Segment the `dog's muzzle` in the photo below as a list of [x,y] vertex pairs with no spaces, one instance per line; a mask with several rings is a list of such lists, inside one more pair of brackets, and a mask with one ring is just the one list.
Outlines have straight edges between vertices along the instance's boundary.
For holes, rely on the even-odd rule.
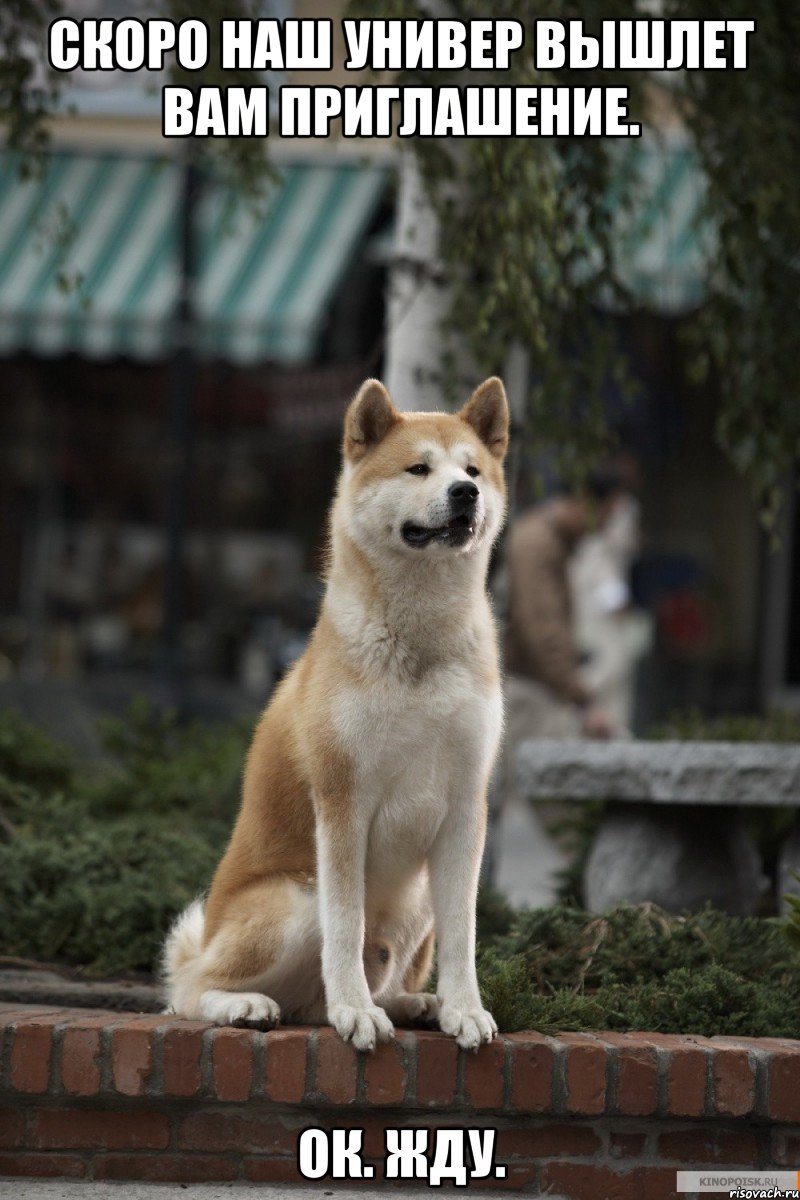
[[478,487],[470,481],[458,481],[448,487],[448,505],[450,516],[442,526],[423,526],[407,521],[402,527],[401,532],[404,542],[413,547],[422,548],[435,541],[457,548],[465,545],[474,535],[477,529],[477,506],[480,493]]

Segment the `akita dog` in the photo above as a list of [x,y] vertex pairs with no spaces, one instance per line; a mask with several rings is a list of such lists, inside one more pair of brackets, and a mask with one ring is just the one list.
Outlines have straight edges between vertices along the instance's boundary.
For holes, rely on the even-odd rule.
[[[223,1024],[273,1025],[282,1016],[299,1022],[327,1022],[361,1051],[393,1036],[393,1022],[435,1021],[465,1049],[493,1039],[497,1025],[481,1003],[475,969],[475,904],[485,830],[487,785],[501,734],[502,704],[496,633],[485,588],[489,555],[505,515],[504,459],[508,442],[508,406],[502,382],[494,377],[483,383],[457,415],[399,412],[380,381],[366,380],[345,417],[342,471],[330,519],[330,548],[325,597],[309,647],[277,689],[256,729],[246,764],[241,811],[205,903],[197,901],[178,918],[165,943],[164,966],[169,1005],[179,1014]],[[434,931],[438,948],[438,996],[424,992],[433,957]]]

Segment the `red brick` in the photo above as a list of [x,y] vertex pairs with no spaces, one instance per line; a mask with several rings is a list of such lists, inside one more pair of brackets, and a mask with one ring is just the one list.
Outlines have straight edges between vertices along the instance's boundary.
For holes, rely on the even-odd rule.
[[63,1015],[67,1010],[57,1006],[37,1005],[23,1005],[7,1002],[0,1005],[0,1030],[20,1021],[26,1021],[36,1017],[59,1014]]
[[698,1047],[683,1046],[671,1052],[667,1066],[666,1093],[667,1113],[672,1116],[693,1117],[702,1116],[705,1111],[708,1056],[706,1052]]
[[160,1154],[156,1155],[99,1155],[94,1160],[94,1179],[117,1180],[141,1180],[160,1182],[198,1183],[235,1180],[238,1176],[238,1159],[199,1155]]
[[[416,1099],[419,1106],[444,1106],[452,1103],[455,1096],[457,1076],[458,1048],[454,1039],[443,1034],[424,1031],[416,1034],[416,1058],[417,1066],[416,1089]],[[472,1055],[465,1055],[466,1060]]]
[[799,1047],[798,1040],[762,1037],[726,1036],[715,1036],[712,1038],[695,1040],[705,1040],[712,1050],[717,1051],[731,1048],[740,1050],[777,1052],[797,1052]]
[[32,1114],[33,1126],[30,1140],[33,1147],[40,1149],[164,1149],[169,1141],[169,1119],[162,1113],[82,1110],[59,1110],[37,1110]]
[[248,1158],[244,1160],[244,1171],[245,1177],[249,1182],[280,1183],[309,1183],[300,1176],[296,1160],[291,1158]]
[[11,1064],[10,1079],[12,1088],[24,1093],[39,1094],[48,1091],[52,1054],[52,1029],[63,1017],[56,1013],[52,1015],[26,1019],[18,1023],[14,1031],[11,1053]]
[[388,1114],[372,1116],[361,1110],[341,1116],[337,1110],[325,1113],[316,1110],[307,1124],[328,1129],[359,1129],[363,1131],[361,1154],[363,1159],[382,1159],[385,1152],[385,1130],[388,1124],[393,1128],[420,1127],[420,1122],[425,1120],[412,1112],[404,1116],[392,1116]]
[[85,1162],[77,1156],[27,1153],[13,1155],[9,1154],[0,1154],[0,1176],[67,1178],[82,1178],[86,1172]]
[[772,1164],[783,1167],[797,1168],[800,1163],[800,1131],[773,1130],[771,1141],[772,1156],[770,1160]]
[[121,1094],[131,1096],[139,1096],[143,1094],[153,1066],[153,1031],[146,1027],[126,1026],[114,1030],[112,1034],[111,1059],[114,1088]]
[[[276,1153],[295,1154],[299,1128],[287,1128],[283,1121],[269,1110],[252,1117],[215,1111],[191,1113],[181,1118],[177,1132],[177,1146],[183,1150],[197,1150],[209,1152],[230,1152],[239,1153],[257,1151]],[[309,1118],[310,1125],[317,1123]]]
[[7,1148],[21,1147],[24,1142],[24,1114],[20,1109],[2,1108],[0,1112],[0,1147]]
[[714,1052],[716,1041],[694,1035],[656,1034],[641,1035],[654,1046],[667,1052],[665,1110],[668,1115],[683,1117],[701,1117],[706,1110],[707,1071],[710,1053]]
[[754,1135],[746,1131],[730,1131],[711,1127],[707,1128],[689,1128],[661,1134],[658,1139],[658,1157],[665,1160],[691,1164],[731,1166],[740,1165],[758,1165],[758,1151]]
[[769,1065],[769,1115],[772,1119],[788,1122],[800,1122],[800,1048],[793,1050],[779,1049],[772,1053]]
[[542,1168],[541,1185],[543,1195],[550,1191],[568,1196],[570,1200],[680,1200],[677,1191],[675,1170],[655,1167],[638,1167],[632,1170],[618,1173],[607,1167],[562,1163],[552,1163]]
[[68,1028],[64,1031],[61,1049],[61,1079],[65,1090],[68,1094],[78,1096],[91,1096],[98,1092],[100,1085],[100,1033],[98,1028]]
[[367,1103],[377,1105],[392,1105],[401,1104],[405,1098],[406,1090],[406,1073],[404,1061],[404,1036],[400,1033],[393,1041],[379,1044],[374,1051],[365,1057],[364,1074]]
[[637,1196],[637,1200],[685,1200],[685,1193],[678,1193],[676,1189],[676,1171],[671,1168],[647,1167],[638,1169],[635,1173],[640,1182],[641,1191]]
[[603,1040],[617,1048],[617,1068],[616,1109],[620,1114],[630,1116],[646,1116],[656,1112],[658,1105],[658,1065],[655,1049],[644,1036],[635,1034],[620,1034],[602,1033]]
[[217,1098],[224,1101],[243,1101],[250,1097],[253,1075],[253,1055],[255,1040],[254,1034],[248,1030],[230,1028],[216,1030],[213,1035],[212,1048],[212,1066],[214,1091]]
[[165,1029],[162,1041],[163,1067],[163,1084],[165,1095],[187,1097],[196,1095],[202,1087],[202,1071],[201,1060],[203,1045],[203,1033],[212,1026],[188,1021],[175,1024]]
[[[664,1049],[670,1052],[687,1049],[714,1049],[716,1041],[699,1035],[670,1034],[653,1032],[643,1033],[633,1033],[629,1032],[624,1036],[637,1039],[640,1043]],[[602,1036],[607,1036],[605,1030]]]
[[[287,1117],[270,1117],[268,1121],[272,1139],[271,1154],[297,1156],[298,1139],[304,1129],[312,1127],[327,1130],[358,1130],[363,1133],[360,1152],[362,1160],[384,1157],[385,1137],[384,1133],[387,1123],[397,1128],[404,1125],[403,1118],[385,1116],[374,1118],[361,1110],[344,1114],[332,1109],[327,1112],[315,1106],[302,1114],[302,1119],[298,1120],[298,1113]],[[269,1137],[264,1133],[260,1136],[265,1148],[269,1150]],[[409,1112],[407,1123],[413,1123],[413,1114]],[[260,1149],[253,1141],[254,1152]]]
[[84,1027],[88,1025],[95,1026],[101,1026],[120,1023],[121,1018],[128,1021],[152,1020],[152,1014],[125,1013],[118,1011],[114,1011],[107,1008],[80,1008],[62,1010],[67,1019],[64,1023],[71,1026]]
[[[379,1188],[395,1194],[402,1198],[402,1192],[398,1191],[401,1182],[397,1180],[387,1180],[384,1189],[385,1173],[383,1158],[377,1159],[371,1159],[362,1153],[362,1161],[365,1167],[369,1166],[373,1168],[374,1173],[371,1177],[348,1181],[348,1186],[356,1187],[360,1185],[369,1188]],[[406,1188],[410,1185],[405,1183]]]
[[553,1110],[553,1081],[554,1051],[551,1042],[544,1037],[529,1033],[509,1035],[507,1039],[511,1047],[511,1080],[510,1107],[514,1110],[524,1112],[548,1112]]
[[476,1052],[464,1055],[464,1068],[463,1083],[465,1100],[474,1108],[482,1110],[502,1108],[504,1096],[504,1080],[506,1049],[505,1039],[497,1038],[490,1043],[481,1045]]
[[68,1019],[61,1022],[64,1029],[101,1029],[111,1025],[119,1024],[120,1014],[108,1010],[88,1009],[68,1010]]
[[496,1155],[503,1159],[507,1157],[542,1158],[557,1157],[583,1157],[597,1155],[601,1148],[601,1140],[593,1129],[587,1125],[566,1123],[551,1125],[534,1125],[526,1128],[504,1129],[498,1132]]
[[640,1160],[643,1156],[647,1136],[643,1133],[612,1131],[609,1134],[608,1145],[609,1157],[615,1159],[628,1158]]
[[[536,1182],[539,1169],[538,1164],[513,1162],[506,1165],[507,1175],[501,1179],[490,1177],[477,1181],[477,1186],[481,1191],[490,1190],[517,1192],[524,1190],[528,1191]],[[537,1196],[540,1194],[538,1188],[534,1191]]]
[[352,1046],[344,1042],[332,1028],[319,1029],[317,1048],[315,1086],[315,1090],[322,1098],[332,1104],[340,1105],[354,1102],[356,1097],[357,1073],[357,1053]]
[[566,1196],[571,1200],[642,1200],[641,1181],[637,1172],[633,1171],[626,1174],[620,1174],[607,1167],[587,1164],[560,1163],[556,1162],[542,1165],[540,1177],[542,1194],[553,1193]]
[[583,1115],[597,1115],[603,1113],[605,1108],[606,1076],[607,1061],[605,1048],[591,1039],[579,1034],[562,1034],[559,1040],[565,1044],[567,1052],[566,1069],[567,1110],[571,1113]]
[[275,1101],[287,1103],[299,1103],[305,1095],[306,1056],[308,1037],[308,1031],[302,1028],[273,1030],[266,1035],[266,1054],[265,1091],[269,1098]]
[[755,1101],[755,1072],[746,1050],[729,1048],[722,1051],[717,1050],[713,1058],[713,1085],[714,1111],[721,1115],[735,1117],[747,1116],[753,1112]]

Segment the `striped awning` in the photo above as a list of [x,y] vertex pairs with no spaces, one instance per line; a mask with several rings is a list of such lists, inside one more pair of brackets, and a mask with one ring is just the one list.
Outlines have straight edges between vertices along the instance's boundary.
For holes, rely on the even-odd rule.
[[630,206],[616,210],[615,245],[618,274],[636,302],[657,312],[672,315],[688,312],[702,303],[711,259],[715,249],[714,230],[702,215],[705,190],[704,178],[688,137],[681,130],[669,135],[645,135],[640,139],[618,142],[620,184],[630,185]]
[[[169,353],[178,290],[181,170],[175,162],[55,152],[36,178],[21,179],[18,161],[6,153],[0,160],[0,356],[23,350],[46,355],[75,352],[95,359],[123,355],[146,360]],[[334,292],[358,250],[384,192],[389,174],[382,167],[338,164],[288,165],[263,201],[249,201],[218,181],[205,182],[198,210],[199,255],[196,306],[199,319],[198,346],[203,354],[245,363],[268,360],[297,364],[314,356]]]

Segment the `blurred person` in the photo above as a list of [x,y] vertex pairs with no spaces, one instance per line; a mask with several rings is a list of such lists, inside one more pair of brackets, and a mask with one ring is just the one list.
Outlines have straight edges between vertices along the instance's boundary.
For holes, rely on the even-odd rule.
[[617,726],[581,671],[575,635],[573,595],[569,564],[581,542],[592,530],[603,530],[625,492],[620,474],[611,468],[590,475],[585,494],[561,493],[524,513],[510,529],[507,551],[508,624],[505,649],[506,667],[507,746],[513,748],[522,737],[611,737],[617,733]]
[[525,800],[515,782],[515,758],[520,743],[528,738],[614,737],[618,727],[581,674],[575,636],[570,560],[582,541],[591,531],[605,526],[624,491],[623,481],[612,471],[591,475],[585,495],[562,493],[523,513],[510,529],[507,543],[505,580],[508,623],[505,646],[505,729],[502,753],[492,790],[486,874],[514,906],[535,907],[556,903],[558,873],[566,866],[565,854],[541,817]]
[[652,642],[652,621],[648,614],[633,606],[630,582],[632,563],[641,546],[640,504],[632,493],[623,493],[618,498],[604,527],[582,539],[570,563],[570,578],[575,618],[575,636],[581,662],[580,673],[585,685],[619,732],[631,730],[636,667]]

